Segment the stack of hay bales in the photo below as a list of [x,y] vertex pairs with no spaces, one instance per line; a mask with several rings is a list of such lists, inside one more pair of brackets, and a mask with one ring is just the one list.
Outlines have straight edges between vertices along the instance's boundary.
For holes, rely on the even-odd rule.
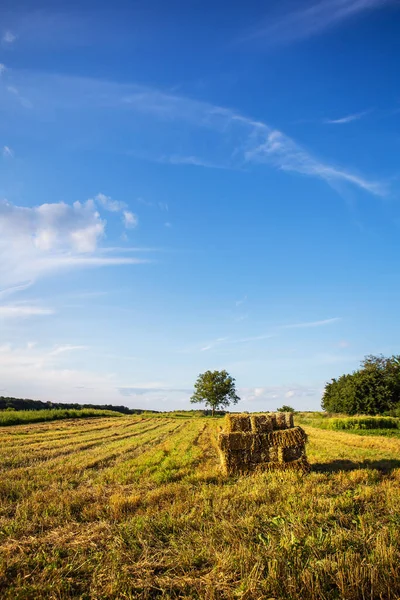
[[227,414],[225,420],[225,430],[218,435],[218,444],[223,470],[227,475],[244,473],[259,470],[297,470],[303,472],[309,472],[310,468],[305,453],[306,434],[302,428],[294,426],[293,413],[271,413],[269,414]]

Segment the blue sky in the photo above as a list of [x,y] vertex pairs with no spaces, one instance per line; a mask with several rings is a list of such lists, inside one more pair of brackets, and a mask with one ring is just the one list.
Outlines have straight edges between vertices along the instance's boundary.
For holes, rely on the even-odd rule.
[[243,410],[273,410],[284,402],[305,410],[318,409],[325,381],[357,367],[366,353],[399,353],[399,232],[400,6],[398,1],[373,0],[201,2],[147,0],[124,2],[4,2],[0,7],[0,394],[59,401],[104,402],[154,409],[190,408],[189,398],[197,375],[207,369],[227,369],[236,379]]

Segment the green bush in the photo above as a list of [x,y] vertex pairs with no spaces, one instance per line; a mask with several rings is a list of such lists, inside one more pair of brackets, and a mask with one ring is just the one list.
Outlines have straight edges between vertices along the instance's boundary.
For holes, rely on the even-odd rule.
[[359,369],[351,374],[344,374],[337,379],[335,378],[326,384],[321,405],[326,412],[335,413],[344,413],[348,415],[364,414],[374,416],[391,412],[400,406],[400,355],[388,357],[371,355],[366,356]]

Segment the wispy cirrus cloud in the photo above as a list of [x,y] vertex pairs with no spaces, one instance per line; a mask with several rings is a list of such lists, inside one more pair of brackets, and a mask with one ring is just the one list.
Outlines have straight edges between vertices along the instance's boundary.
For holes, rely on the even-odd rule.
[[2,149],[2,154],[4,158],[13,158],[14,156],[14,152],[9,146],[5,145]]
[[235,302],[236,307],[238,307],[244,304],[247,300],[247,295],[244,296],[244,297],[240,299]]
[[334,167],[315,158],[309,153],[287,136],[279,131],[275,130],[269,132],[260,144],[247,150],[245,155],[248,161],[256,161],[262,163],[273,163],[278,168],[284,171],[291,171],[319,178],[331,185],[338,182],[344,182],[349,183],[373,195],[382,196],[387,193],[387,186],[383,183],[376,181],[372,181],[360,175],[357,175],[339,167]]
[[196,156],[188,156],[173,155],[169,156],[165,156],[160,158],[160,162],[167,163],[173,165],[185,165],[216,169],[229,169],[230,167],[226,165],[214,163],[211,161],[200,158]]
[[89,348],[87,346],[66,344],[67,345],[59,345],[54,348],[49,354],[49,356],[56,356],[62,354],[66,352],[72,352],[86,350]]
[[331,318],[317,321],[305,322],[301,322],[292,324],[284,325],[280,328],[286,329],[307,328],[312,328],[324,326],[332,324],[341,321],[341,317]]
[[244,344],[248,343],[261,341],[269,339],[275,336],[272,334],[260,334],[262,335],[251,336],[239,338],[228,338],[230,337],[218,338],[210,342],[201,348],[202,352],[208,351],[216,347],[226,345]]
[[271,332],[237,338],[233,337],[223,337],[217,338],[209,342],[200,348],[201,353],[212,350],[216,348],[239,344],[249,344],[267,340],[279,336],[282,330],[289,329],[300,329],[324,327],[341,321],[341,317],[331,318],[322,320],[301,322],[274,327]]
[[325,118],[324,123],[329,124],[345,124],[358,120],[362,119],[362,118],[371,113],[371,110],[366,110],[357,113],[351,114],[348,115],[340,118],[334,119],[326,119]]
[[317,35],[347,20],[383,7],[395,2],[392,0],[321,0],[317,2],[302,2],[300,7],[293,10],[284,10],[289,8],[283,4],[281,13],[277,15],[270,15],[264,26],[258,26],[242,38],[243,41],[256,40],[262,40],[266,45],[290,43]]
[[[76,114],[80,115],[78,132],[80,137],[85,128],[86,116],[90,114],[90,124],[98,122],[97,133],[107,141],[107,150],[131,155],[158,162],[166,162],[170,164],[229,169],[248,169],[256,163],[282,170],[318,178],[333,186],[339,182],[348,184],[375,195],[383,195],[386,191],[385,185],[356,173],[344,166],[337,166],[318,158],[286,134],[261,121],[246,117],[230,109],[178,95],[134,84],[123,84],[89,79],[7,71],[5,84],[9,92],[13,88],[20,98],[29,98],[35,113],[56,110],[63,117],[62,122],[71,124],[69,128],[63,127],[62,135],[73,135],[76,128]],[[98,200],[108,210],[118,205],[107,196],[101,195]],[[7,113],[8,107],[4,97],[0,97],[0,107]],[[117,138],[119,143],[114,148],[108,140]],[[86,143],[90,144],[92,136],[88,135]],[[53,128],[47,135],[55,135]],[[125,133],[120,136],[116,135],[120,131]]]
[[184,388],[154,387],[150,386],[148,387],[123,387],[117,388],[121,395],[126,396],[142,396],[147,394],[170,393],[178,393],[189,394],[193,393],[193,389],[189,388]]
[[13,85],[7,85],[6,87],[6,91],[17,100],[18,103],[23,107],[29,109],[33,108],[33,105],[30,99],[21,94],[18,88]]
[[32,285],[32,281],[28,281],[17,285],[15,285],[1,289],[0,290],[0,299],[2,299],[6,297],[25,290],[31,286]]
[[14,43],[17,38],[17,37],[12,31],[8,30],[6,30],[3,34],[1,39],[3,44],[8,45],[10,45]]
[[22,304],[13,304],[9,305],[0,305],[0,319],[13,319],[26,318],[36,316],[46,316],[55,314],[55,310],[50,308],[46,308],[38,306],[33,306]]

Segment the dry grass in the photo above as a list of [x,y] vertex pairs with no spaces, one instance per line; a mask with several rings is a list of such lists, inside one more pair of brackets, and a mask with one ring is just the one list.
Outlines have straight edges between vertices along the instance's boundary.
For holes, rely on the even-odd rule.
[[5,600],[42,599],[61,600],[75,598],[83,600],[172,598],[227,599],[290,599],[393,600],[400,597],[400,439],[367,437],[306,427],[310,440],[306,450],[314,471],[304,478],[294,472],[255,473],[245,477],[225,478],[219,470],[215,436],[221,422],[209,419],[123,417],[61,422],[7,428],[1,438],[0,493],[0,597]]

